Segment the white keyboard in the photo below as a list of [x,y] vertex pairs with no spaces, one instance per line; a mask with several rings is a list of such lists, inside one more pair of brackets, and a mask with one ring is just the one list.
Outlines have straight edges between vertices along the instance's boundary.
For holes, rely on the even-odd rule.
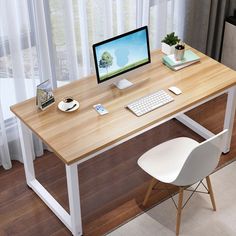
[[141,116],[151,111],[168,103],[174,100],[170,95],[163,90],[160,90],[156,92],[143,97],[127,105],[127,106],[135,115],[140,116]]

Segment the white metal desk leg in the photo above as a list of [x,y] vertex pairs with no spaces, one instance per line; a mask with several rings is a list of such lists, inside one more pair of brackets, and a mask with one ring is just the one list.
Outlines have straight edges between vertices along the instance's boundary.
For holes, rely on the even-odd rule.
[[71,222],[71,230],[74,236],[78,236],[82,235],[82,223],[81,216],[80,199],[79,186],[78,173],[77,164],[73,164],[71,165],[66,165],[67,186],[68,190],[69,206],[70,210]]
[[232,136],[234,121],[235,112],[236,104],[236,86],[235,86],[231,88],[228,93],[227,102],[225,113],[224,125],[224,129],[228,129],[229,131],[229,133],[225,143],[224,153],[226,153],[230,151],[230,145]]
[[32,138],[32,134],[28,128],[18,119],[18,124],[20,139],[21,146],[23,158],[25,174],[26,176],[26,181],[28,185],[28,186],[32,187],[31,186],[30,182],[35,179],[35,174],[33,162],[35,155],[33,148]]

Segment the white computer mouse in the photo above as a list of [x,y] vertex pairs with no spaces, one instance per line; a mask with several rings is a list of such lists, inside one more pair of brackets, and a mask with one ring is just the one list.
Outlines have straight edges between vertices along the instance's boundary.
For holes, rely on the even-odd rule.
[[177,95],[181,94],[182,92],[179,88],[175,86],[172,86],[168,88],[170,91]]

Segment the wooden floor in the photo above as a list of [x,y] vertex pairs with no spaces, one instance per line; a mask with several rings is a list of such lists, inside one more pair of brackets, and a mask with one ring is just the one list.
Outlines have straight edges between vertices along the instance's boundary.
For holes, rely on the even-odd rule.
[[[79,175],[81,198],[82,216],[84,235],[93,235],[98,236],[106,233],[169,196],[162,192],[153,192],[145,210],[141,205],[150,177],[139,168],[137,164],[137,159],[146,151],[152,147],[166,140],[181,136],[188,136],[200,141],[203,140],[190,130],[174,119],[113,149],[102,154],[95,158],[84,163],[79,166]],[[17,235],[32,236],[36,235],[40,236],[49,235],[60,236],[70,235],[70,233],[58,219],[26,185],[24,174],[23,165],[17,162],[13,162],[13,167],[10,171],[5,171],[0,167],[0,236],[10,236]],[[47,152],[44,156],[39,158],[35,161],[36,175],[39,180],[55,197],[67,210],[68,204],[65,174],[64,167],[60,160],[51,153]],[[187,114],[193,118],[213,132],[217,133],[222,130],[226,99],[225,95],[205,104]],[[220,166],[227,164],[236,156],[236,128],[234,131],[230,153],[221,157]]]

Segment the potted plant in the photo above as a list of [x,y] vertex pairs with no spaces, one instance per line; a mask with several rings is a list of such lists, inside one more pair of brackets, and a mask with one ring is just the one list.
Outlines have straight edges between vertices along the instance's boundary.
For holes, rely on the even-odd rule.
[[168,55],[174,53],[175,45],[181,40],[177,37],[179,36],[175,36],[175,32],[173,32],[171,33],[166,35],[166,37],[161,41],[162,43],[162,52]]

